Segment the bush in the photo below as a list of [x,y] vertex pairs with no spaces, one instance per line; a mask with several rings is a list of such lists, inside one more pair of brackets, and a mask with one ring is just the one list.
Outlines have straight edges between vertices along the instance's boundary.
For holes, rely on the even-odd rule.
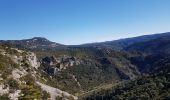
[[0,96],[0,100],[10,100],[8,96],[8,94],[3,94],[5,95]]
[[21,89],[22,93],[23,94],[25,94],[23,96],[19,97],[19,100],[35,100],[33,99],[41,100],[42,97],[41,90],[40,88],[34,86],[30,86],[26,85],[24,87],[23,85]]
[[8,82],[9,87],[12,89],[18,89],[19,87],[19,85],[17,81],[13,79],[9,79]]
[[59,96],[57,96],[55,100],[63,100],[63,98]]
[[45,91],[43,91],[42,94],[43,94],[42,99],[44,100],[48,100],[46,99],[50,98],[50,94]]

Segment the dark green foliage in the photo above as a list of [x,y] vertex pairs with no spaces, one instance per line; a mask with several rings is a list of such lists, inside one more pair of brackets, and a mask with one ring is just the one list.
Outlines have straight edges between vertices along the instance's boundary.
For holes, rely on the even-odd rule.
[[153,68],[150,74],[152,75],[148,76],[144,76],[138,79],[129,81],[121,84],[116,87],[111,89],[112,90],[103,90],[92,95],[86,98],[88,100],[122,100],[126,99],[130,100],[134,100],[138,99],[143,100],[164,100],[162,99],[168,100],[170,95],[170,73],[169,75],[170,69],[170,64],[168,63],[170,60],[170,58],[167,58],[162,61],[156,63],[154,70]]
[[153,54],[157,53],[166,54],[170,54],[170,36],[164,36],[166,37],[162,37],[149,41],[141,42],[137,43],[133,43],[135,44],[129,46],[125,48],[125,50],[130,51],[138,51],[152,54],[155,53]]
[[36,85],[35,80],[32,76],[31,74],[27,74],[27,75],[21,78],[21,80],[25,81],[27,83],[25,84],[21,84],[20,87],[21,90],[23,95],[19,97],[19,100],[32,100],[36,99],[39,100],[43,98],[48,98],[49,96],[49,94],[43,91],[42,91],[40,87]]
[[10,79],[8,84],[10,84],[8,85],[14,89],[16,89],[17,86],[17,89],[21,90],[21,94],[24,94],[20,96],[19,99],[20,100],[35,100],[33,99],[42,100],[48,100],[46,99],[50,98],[49,92],[48,94],[47,92],[42,90],[41,87],[36,84],[35,79],[31,74],[27,74],[27,75],[22,77],[20,80],[25,82],[27,83],[22,83],[18,85],[16,81],[11,79]]
[[0,96],[0,100],[10,100],[8,96],[8,94],[3,94],[5,95]]
[[10,59],[8,57],[4,56],[1,54],[0,55],[0,71],[4,71],[8,65],[9,67],[10,65]]
[[130,100],[134,100],[138,99],[143,100],[162,99],[168,98],[169,94],[166,93],[170,93],[170,90],[168,86],[170,85],[169,81],[164,81],[161,79],[165,76],[153,76],[151,77],[145,77],[138,79],[137,80],[128,82],[118,86],[117,87],[112,89],[113,90],[104,90],[100,92],[94,94],[86,98],[88,100],[113,100],[122,100],[126,99]]
[[26,83],[26,85],[34,85],[35,83],[35,79],[33,78],[31,74],[27,74],[27,75],[21,78],[21,80],[25,81]]
[[42,91],[43,97],[42,95],[42,100],[48,100],[46,99],[50,98],[50,94],[45,91]]
[[63,100],[63,98],[59,96],[54,99],[56,100]]
[[9,78],[7,84],[9,85],[10,89],[19,89],[19,85],[17,81],[11,78],[10,80]]
[[10,75],[11,74],[13,69],[16,68],[20,67],[18,66],[19,65],[15,63],[11,60],[12,59],[1,54],[0,55],[0,73],[2,74],[2,78],[5,79],[9,76],[7,75]]
[[23,85],[21,88],[21,90],[24,95],[19,97],[19,100],[31,100],[36,99],[40,100],[42,97],[41,91],[40,87],[36,86],[28,85]]
[[[66,55],[76,57],[82,60],[82,63],[79,65],[70,67],[64,70],[57,72],[56,75],[52,75],[52,80],[47,73],[42,73],[43,77],[48,80],[47,84],[53,86],[71,93],[78,93],[81,91],[86,91],[94,89],[96,86],[103,85],[115,82],[126,79],[130,79],[134,76],[138,76],[137,69],[133,66],[130,63],[126,58],[126,53],[122,52],[117,52],[113,50],[107,49],[84,48],[83,48],[70,48],[70,49],[59,51],[61,50],[59,50],[55,52],[37,52],[38,57],[41,58],[48,56],[53,56],[58,57],[62,55]],[[40,66],[40,70],[44,70],[44,69],[49,66],[45,65]],[[71,77],[74,75],[81,86],[78,86],[78,83]]]

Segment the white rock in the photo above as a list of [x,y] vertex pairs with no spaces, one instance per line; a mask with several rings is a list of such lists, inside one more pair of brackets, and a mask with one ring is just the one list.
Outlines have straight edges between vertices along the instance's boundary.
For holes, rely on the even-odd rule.
[[1,84],[3,85],[0,85],[0,95],[6,94],[9,93],[9,87],[6,87],[5,89],[5,85]]
[[79,99],[78,98],[66,92],[53,87],[51,87],[47,85],[43,84],[39,82],[35,82],[40,86],[41,86],[42,89],[50,94],[51,98],[51,100],[57,100],[55,98],[59,96],[62,97],[62,95],[64,99],[65,97],[65,100],[69,100],[66,98],[69,98],[71,95],[75,100]]
[[21,95],[19,95],[21,92],[21,90],[17,90],[13,93],[10,93],[9,96],[10,100],[18,100],[18,97]]
[[35,54],[36,53],[29,53],[31,54],[27,55],[28,63],[29,61],[30,66],[36,68],[37,70],[40,66],[40,64],[37,60],[37,58]]
[[28,73],[24,70],[15,69],[12,71],[12,75],[13,79],[17,80],[23,76],[27,74]]

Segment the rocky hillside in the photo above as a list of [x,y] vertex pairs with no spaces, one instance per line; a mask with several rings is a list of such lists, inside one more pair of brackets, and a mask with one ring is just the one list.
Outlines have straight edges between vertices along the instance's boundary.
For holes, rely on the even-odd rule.
[[14,48],[13,48],[3,45],[4,46],[0,46],[0,89],[0,99],[3,100],[31,100],[35,99],[40,100],[44,99],[45,100],[50,99],[54,100],[57,98],[62,98],[66,100],[70,100],[70,98],[74,99],[78,99],[77,98],[70,94],[61,90],[51,87],[40,82],[39,80],[41,80],[40,73],[39,75],[38,70],[40,66],[40,62],[38,62],[38,60],[36,56],[33,52],[28,52]]
[[50,48],[50,50],[54,49],[52,50],[67,48],[63,45],[58,43],[52,42],[46,39],[47,38],[39,37],[35,37],[31,39],[17,40],[2,40],[1,39],[0,44],[8,44],[15,47],[24,49],[35,50],[49,50]]
[[46,80],[46,84],[53,86],[74,94],[81,93],[91,90],[100,85],[102,85],[112,83],[116,83],[120,81],[125,80],[133,79],[139,76],[140,76],[140,74],[137,68],[129,62],[126,56],[129,56],[125,53],[119,52],[117,52],[113,50],[106,49],[106,50],[102,49],[88,48],[75,48],[73,49],[65,50],[53,52],[36,52],[39,59],[40,59],[41,65],[39,69],[43,76],[40,77],[42,77]]
[[1,98],[4,98],[13,100],[40,99],[45,99],[52,98],[52,100],[56,98],[75,99],[78,98],[70,94],[76,94],[83,93],[96,87],[100,85],[108,84],[114,82],[118,82],[122,80],[126,80],[133,79],[140,75],[136,67],[131,64],[125,57],[126,53],[117,52],[109,49],[103,50],[94,49],[94,48],[89,49],[81,48],[66,50],[52,52],[45,52],[45,54],[41,54],[40,51],[36,52],[38,56],[38,58],[35,53],[27,51],[16,49],[18,48],[9,47],[9,45],[1,45],[0,47],[1,57],[0,61],[1,69]]

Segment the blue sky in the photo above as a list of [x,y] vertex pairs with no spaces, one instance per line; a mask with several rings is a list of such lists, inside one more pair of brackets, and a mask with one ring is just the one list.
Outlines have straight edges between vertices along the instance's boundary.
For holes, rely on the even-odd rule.
[[105,41],[117,39],[126,37],[139,36],[139,35],[157,33],[166,32],[170,31],[170,0],[0,0],[0,39],[7,40],[14,39],[24,39],[34,37],[45,37],[53,41],[64,44],[80,44],[85,43]]

